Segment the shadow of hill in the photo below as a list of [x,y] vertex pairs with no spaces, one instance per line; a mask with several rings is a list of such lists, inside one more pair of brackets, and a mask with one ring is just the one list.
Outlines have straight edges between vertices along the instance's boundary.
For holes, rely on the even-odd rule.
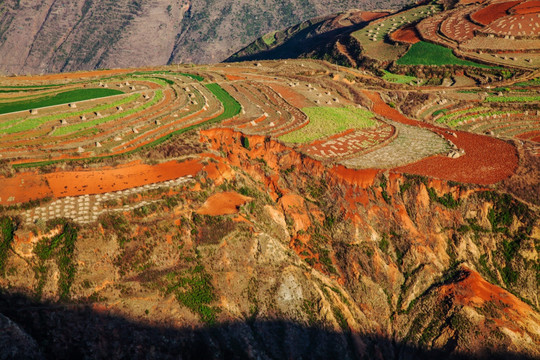
[[304,54],[313,52],[332,45],[337,39],[353,32],[366,26],[367,22],[361,22],[356,24],[347,26],[332,30],[319,34],[309,36],[317,27],[321,26],[321,23],[316,23],[298,32],[292,36],[283,43],[275,47],[252,54],[241,56],[236,55],[246,50],[244,48],[223,62],[234,62],[264,60],[293,59],[299,57]]
[[317,325],[308,326],[285,320],[260,320],[231,322],[203,328],[176,328],[165,324],[151,325],[96,311],[85,305],[51,303],[35,301],[23,295],[2,293],[0,300],[0,359],[246,359],[250,358],[263,359],[475,359],[479,358],[500,359],[533,359],[519,354],[484,351],[480,357],[463,354],[450,353],[451,349],[423,350],[407,344],[397,343],[390,339],[376,335],[364,335],[354,336],[348,332],[336,332]]

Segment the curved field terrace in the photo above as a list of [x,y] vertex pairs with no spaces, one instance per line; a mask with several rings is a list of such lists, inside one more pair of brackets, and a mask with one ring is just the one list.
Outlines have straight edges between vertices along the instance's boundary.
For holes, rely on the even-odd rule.
[[[512,174],[518,160],[512,146],[495,138],[456,131],[449,132],[443,128],[408,118],[381,98],[384,88],[367,90],[362,81],[365,76],[344,68],[339,68],[324,62],[309,60],[291,60],[286,63],[287,74],[283,75],[281,65],[272,61],[251,65],[218,65],[204,69],[177,66],[153,69],[66,74],[60,76],[4,78],[0,83],[2,103],[33,103],[78,90],[94,94],[109,94],[101,98],[71,98],[66,102],[0,115],[0,153],[3,163],[3,172],[12,176],[0,178],[0,205],[11,205],[47,198],[57,200],[92,196],[99,211],[103,211],[103,196],[192,177],[202,176],[220,170],[213,165],[217,155],[207,153],[184,157],[178,155],[172,144],[203,128],[231,128],[246,135],[241,144],[248,152],[252,150],[248,137],[258,135],[277,140],[293,151],[325,163],[348,167],[350,171],[395,169],[449,180],[485,184],[497,182]],[[78,199],[64,201],[27,214],[30,220],[40,216],[73,215],[80,222],[95,221],[83,203],[79,212]],[[512,127],[494,124],[490,130],[501,135],[536,139],[535,122],[523,119]],[[485,132],[484,127],[479,124],[468,131]],[[147,160],[151,153],[161,154],[154,161]],[[194,147],[207,145],[190,139]],[[450,111],[444,121],[454,121]],[[348,80],[353,75],[355,82]]]

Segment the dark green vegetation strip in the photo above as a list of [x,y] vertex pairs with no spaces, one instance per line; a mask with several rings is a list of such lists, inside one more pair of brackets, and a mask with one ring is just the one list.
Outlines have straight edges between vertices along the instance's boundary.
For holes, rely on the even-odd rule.
[[140,72],[136,72],[129,74],[132,75],[137,75],[158,74],[179,75],[181,75],[199,81],[203,81],[205,77],[198,75],[186,73],[178,73],[171,71],[138,71]]
[[56,105],[99,98],[115,95],[123,94],[121,90],[102,88],[92,88],[90,89],[78,89],[59,93],[53,96],[34,99],[31,101],[20,101],[0,104],[0,114],[19,111],[27,110]]
[[0,276],[5,276],[5,270],[6,262],[10,248],[14,238],[14,232],[16,228],[14,223],[11,218],[5,216],[0,218]]
[[77,226],[68,221],[63,219],[49,221],[47,225],[50,229],[60,225],[64,227],[61,233],[51,238],[44,238],[37,243],[34,249],[38,262],[34,267],[35,276],[38,280],[37,295],[41,296],[48,272],[47,260],[54,259],[58,267],[59,273],[58,287],[60,298],[63,300],[69,299],[69,295],[76,271],[76,264],[73,260],[73,258],[78,231]]
[[445,65],[453,65],[468,66],[484,68],[492,68],[492,67],[461,59],[454,55],[451,49],[438,45],[422,41],[412,45],[405,55],[398,59],[396,63],[399,65],[436,65],[440,66]]
[[63,159],[37,162],[17,164],[13,164],[13,168],[27,168],[52,165],[53,164],[71,161],[86,161],[90,162],[99,161],[119,156],[129,155],[141,150],[159,145],[173,137],[195,129],[205,125],[217,123],[223,120],[230,118],[239,114],[241,110],[241,105],[227,92],[217,84],[214,83],[205,85],[222,104],[224,108],[224,110],[222,114],[214,118],[202,123],[183,128],[168,134],[156,140],[138,148],[121,154],[99,157],[94,157],[83,159]]

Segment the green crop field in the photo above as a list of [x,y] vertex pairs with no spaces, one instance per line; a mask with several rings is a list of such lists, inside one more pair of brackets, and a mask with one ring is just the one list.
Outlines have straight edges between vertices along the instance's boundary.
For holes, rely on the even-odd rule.
[[[45,116],[35,118],[19,119],[15,119],[1,123],[0,124],[0,134],[10,134],[27,131],[34,129],[48,122],[54,121],[58,121],[65,118],[67,114],[57,114],[53,115]],[[133,94],[133,95],[120,99],[112,103],[100,105],[90,109],[74,112],[70,112],[68,116],[78,116],[101,111],[114,107],[128,103],[135,100],[140,97],[140,94]]]
[[5,103],[0,104],[0,114],[33,109],[75,102],[99,98],[116,95],[123,94],[121,90],[102,88],[92,88],[90,89],[78,89],[59,93],[53,96],[42,97],[28,101],[21,101]]
[[416,82],[417,78],[413,76],[404,75],[396,74],[391,73],[385,70],[383,70],[384,74],[382,78],[387,81],[402,84],[408,84],[412,82]]
[[373,114],[366,110],[349,106],[340,108],[330,107],[309,107],[301,109],[309,118],[309,123],[302,128],[282,136],[279,139],[285,142],[292,143],[308,143],[320,139],[351,129],[357,129],[371,127],[377,124]]
[[163,98],[163,94],[162,90],[157,90],[154,97],[149,101],[141,106],[108,116],[102,118],[98,118],[93,120],[75,124],[61,127],[56,129],[53,133],[53,135],[58,136],[69,134],[78,131],[86,129],[108,122],[140,112],[156,104]]
[[412,45],[408,51],[402,57],[397,60],[397,65],[435,65],[439,66],[446,65],[452,65],[467,66],[485,68],[492,68],[489,66],[480,64],[458,58],[453,54],[452,50],[442,46],[422,41]]
[[540,101],[540,96],[536,95],[536,96],[532,95],[530,96],[490,96],[485,99],[486,102],[536,102]]

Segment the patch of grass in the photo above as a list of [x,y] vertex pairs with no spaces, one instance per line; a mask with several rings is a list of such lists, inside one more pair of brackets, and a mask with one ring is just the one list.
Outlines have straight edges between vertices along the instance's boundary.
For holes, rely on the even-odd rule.
[[211,282],[211,278],[202,265],[197,265],[179,275],[173,273],[166,275],[169,282],[165,293],[173,293],[178,301],[180,303],[199,315],[202,321],[207,324],[214,324],[216,321],[216,317],[220,310],[219,308],[209,305],[217,299],[214,288]]
[[440,197],[437,195],[435,189],[432,188],[428,188],[428,193],[431,200],[436,202],[439,203],[447,208],[451,209],[455,209],[456,208],[460,205],[460,201],[453,198],[452,194],[451,193],[447,193]]
[[399,65],[437,65],[435,66],[450,65],[467,66],[483,68],[493,68],[490,66],[484,65],[461,59],[457,57],[453,54],[452,50],[443,46],[422,41],[412,45],[405,55],[398,59],[396,63]]
[[375,126],[377,123],[372,112],[351,106],[338,108],[332,107],[309,107],[301,109],[309,118],[309,123],[302,128],[284,135],[280,137],[280,140],[290,143],[307,143],[339,133],[351,129],[361,129]]
[[77,226],[64,220],[63,229],[61,233],[51,238],[44,238],[39,241],[34,248],[34,252],[38,260],[38,262],[34,269],[38,282],[37,294],[41,297],[41,292],[46,280],[48,272],[48,268],[45,263],[47,260],[54,259],[58,267],[59,271],[58,289],[60,298],[63,300],[69,299],[69,295],[76,271],[76,264],[73,260],[73,256],[78,232]]
[[448,111],[448,109],[441,109],[434,111],[432,114],[432,116],[436,116],[440,114],[446,114]]
[[262,36],[262,39],[264,43],[268,46],[272,46],[276,41],[276,36],[275,38],[276,31],[273,31]]
[[99,98],[116,95],[123,94],[120,90],[104,88],[91,88],[89,89],[77,89],[58,93],[52,96],[42,97],[28,101],[21,101],[4,103],[0,103],[0,114],[33,109],[75,102]]

